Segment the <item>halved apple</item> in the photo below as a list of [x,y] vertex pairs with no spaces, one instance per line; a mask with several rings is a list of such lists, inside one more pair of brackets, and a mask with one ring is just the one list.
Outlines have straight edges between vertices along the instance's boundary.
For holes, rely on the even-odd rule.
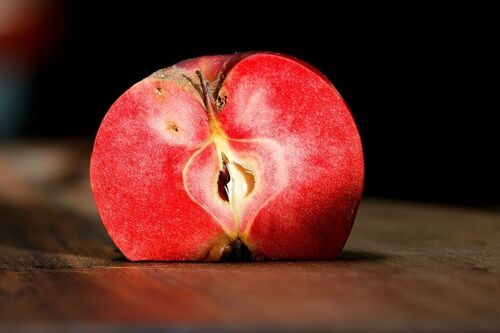
[[132,260],[178,260],[333,259],[340,253],[350,232],[362,194],[364,170],[361,142],[355,124],[345,103],[331,83],[315,69],[299,60],[283,55],[268,53],[247,53],[227,56],[214,56],[192,59],[156,72],[133,86],[115,102],[104,118],[97,135],[91,161],[91,183],[97,207],[110,236],[126,257]]

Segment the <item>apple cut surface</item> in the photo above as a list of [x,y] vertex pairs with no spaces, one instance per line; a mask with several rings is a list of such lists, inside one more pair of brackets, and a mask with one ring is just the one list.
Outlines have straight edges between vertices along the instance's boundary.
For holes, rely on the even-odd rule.
[[346,105],[331,83],[320,73],[298,60],[287,56],[268,53],[248,53],[191,59],[157,72],[133,86],[116,101],[106,115],[98,131],[91,160],[91,185],[98,210],[105,226],[113,240],[126,257],[132,260],[194,260],[333,259],[340,253],[351,230],[363,189],[363,160],[361,142],[354,122]]

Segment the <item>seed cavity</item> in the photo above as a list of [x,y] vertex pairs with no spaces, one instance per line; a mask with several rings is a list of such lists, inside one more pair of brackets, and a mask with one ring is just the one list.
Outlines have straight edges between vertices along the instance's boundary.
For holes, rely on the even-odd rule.
[[223,163],[223,167],[221,171],[220,169],[218,180],[217,182],[218,188],[218,193],[219,195],[224,201],[229,202],[229,197],[227,185],[230,181],[231,180],[229,172],[225,163]]
[[222,160],[222,167],[219,172],[218,181],[217,180],[219,196],[225,201],[229,202],[234,209],[238,208],[244,198],[248,196],[255,188],[255,180],[254,173],[237,162],[230,162],[226,155],[223,153],[221,154]]

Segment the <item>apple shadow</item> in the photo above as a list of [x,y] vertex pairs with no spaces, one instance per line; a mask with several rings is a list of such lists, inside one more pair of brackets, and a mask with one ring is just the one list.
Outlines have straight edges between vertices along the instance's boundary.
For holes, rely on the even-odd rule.
[[33,204],[24,205],[9,203],[0,201],[0,267],[39,268],[52,268],[69,267],[81,265],[91,266],[95,263],[100,264],[111,262],[127,261],[113,243],[97,218],[92,218],[64,208]]
[[390,258],[386,255],[381,253],[377,253],[365,251],[353,250],[343,250],[339,256],[335,261],[348,262],[363,262],[384,261]]

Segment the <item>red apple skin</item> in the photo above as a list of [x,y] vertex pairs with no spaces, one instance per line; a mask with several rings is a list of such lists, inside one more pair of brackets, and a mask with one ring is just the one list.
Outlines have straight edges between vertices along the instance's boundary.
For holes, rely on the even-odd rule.
[[[97,134],[91,161],[91,184],[96,204],[104,224],[114,242],[129,260],[218,260],[228,252],[236,239],[244,243],[252,253],[254,259],[284,260],[291,259],[308,260],[333,259],[340,253],[349,235],[362,194],[364,171],[361,141],[357,129],[347,106],[331,83],[318,71],[301,61],[288,56],[270,53],[247,53],[228,56],[203,57],[184,61],[175,66],[157,72],[133,86],[116,101],[106,115]],[[227,149],[229,157],[251,169],[255,176],[255,187],[235,213],[216,191],[220,165],[217,151],[221,147]],[[192,84],[197,82],[196,70],[200,71],[225,102],[220,109],[208,114],[201,95]]]

